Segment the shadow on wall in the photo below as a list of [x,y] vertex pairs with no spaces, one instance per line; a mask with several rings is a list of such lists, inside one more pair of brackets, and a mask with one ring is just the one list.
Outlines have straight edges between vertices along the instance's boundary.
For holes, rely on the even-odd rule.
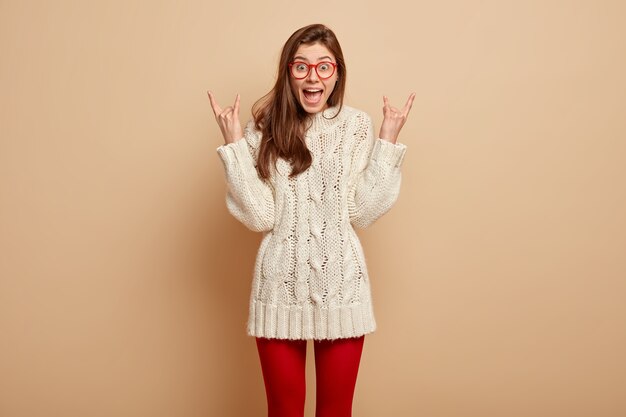
[[[200,389],[206,392],[201,398],[202,408],[211,415],[229,416],[260,415],[266,412],[266,402],[262,376],[254,339],[246,334],[249,296],[256,254],[262,236],[247,229],[229,214],[225,204],[226,186],[223,181],[213,178],[212,183],[223,183],[222,187],[216,186],[210,187],[208,199],[206,184],[201,184],[194,195],[196,200],[190,206],[192,213],[188,213],[187,223],[191,260],[195,273],[190,274],[195,281],[189,286],[202,294],[189,294],[193,299],[200,303],[199,310],[204,317],[197,320],[198,330],[202,335],[201,339],[207,355],[202,361],[206,366],[199,374],[201,378]],[[223,169],[216,154],[210,165],[217,164],[216,170]]]
[[184,247],[175,249],[181,258],[175,263],[187,272],[175,278],[185,295],[183,300],[192,315],[185,320],[193,327],[183,336],[190,338],[185,343],[193,354],[194,358],[181,358],[181,362],[188,363],[191,368],[184,383],[193,393],[181,393],[187,400],[196,403],[188,411],[193,415],[205,415],[230,417],[262,415],[266,414],[266,402],[262,376],[254,339],[246,334],[249,298],[256,254],[262,236],[247,229],[230,215],[226,207],[226,188],[220,160],[215,152],[198,158],[200,175],[193,173],[193,183],[184,193],[184,208],[177,212],[181,236],[178,242]]

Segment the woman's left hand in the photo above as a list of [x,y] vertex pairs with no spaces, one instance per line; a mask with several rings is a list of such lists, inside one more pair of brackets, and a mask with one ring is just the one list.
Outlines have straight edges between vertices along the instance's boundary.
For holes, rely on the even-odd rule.
[[394,143],[396,143],[399,133],[406,121],[414,99],[416,94],[412,93],[409,97],[404,107],[400,110],[390,105],[387,97],[383,96],[384,105],[383,109],[384,119],[381,126],[379,138]]

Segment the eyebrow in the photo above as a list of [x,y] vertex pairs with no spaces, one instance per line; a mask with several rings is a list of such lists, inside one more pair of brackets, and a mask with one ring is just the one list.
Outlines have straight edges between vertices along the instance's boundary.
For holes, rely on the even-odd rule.
[[[332,61],[334,60],[330,57],[328,56],[323,56],[321,57],[320,57],[316,60],[318,61],[327,60]],[[308,61],[308,59],[300,55],[298,55],[293,58],[295,60],[300,59],[306,61]]]

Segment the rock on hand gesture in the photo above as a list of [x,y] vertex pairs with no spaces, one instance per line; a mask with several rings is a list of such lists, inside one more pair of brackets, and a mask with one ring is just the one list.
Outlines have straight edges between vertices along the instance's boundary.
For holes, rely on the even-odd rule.
[[241,125],[239,119],[239,114],[240,96],[238,93],[233,106],[229,106],[223,109],[219,106],[211,92],[207,91],[211,106],[217,122],[220,128],[226,144],[232,143],[244,137],[243,136]]
[[394,143],[396,143],[399,133],[406,121],[414,100],[416,94],[412,93],[409,97],[404,107],[400,110],[390,105],[387,97],[383,96],[384,105],[383,108],[384,119],[381,126],[379,138]]

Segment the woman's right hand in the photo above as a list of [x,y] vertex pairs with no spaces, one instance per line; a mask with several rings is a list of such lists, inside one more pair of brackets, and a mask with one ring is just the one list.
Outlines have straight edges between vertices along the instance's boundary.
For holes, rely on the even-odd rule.
[[222,109],[217,103],[211,92],[207,91],[211,106],[218,124],[220,128],[226,144],[232,143],[244,137],[243,136],[241,125],[239,119],[239,113],[240,95],[237,94],[234,105]]

